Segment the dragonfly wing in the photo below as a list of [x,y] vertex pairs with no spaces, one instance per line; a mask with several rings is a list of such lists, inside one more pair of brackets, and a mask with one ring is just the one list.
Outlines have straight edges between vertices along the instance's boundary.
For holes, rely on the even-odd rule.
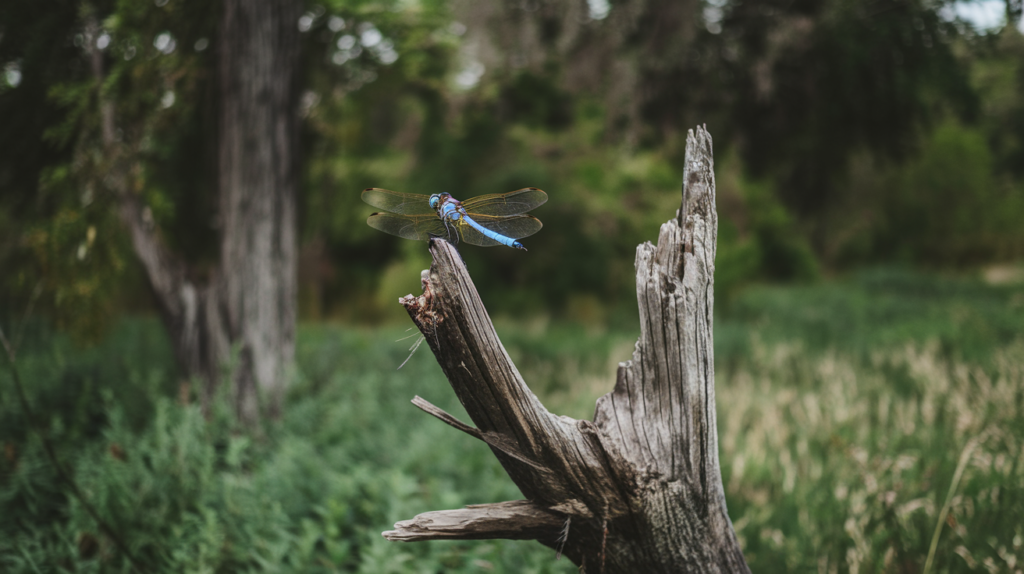
[[367,188],[362,193],[362,200],[372,206],[392,213],[406,215],[436,215],[435,211],[429,206],[429,196],[418,194],[411,194],[392,191],[379,188]]
[[485,235],[467,224],[461,224],[458,228],[459,235],[462,241],[469,244],[484,247],[488,247],[502,245],[501,243]]
[[367,225],[389,234],[412,240],[426,240],[433,236],[447,237],[447,232],[443,223],[435,214],[413,216],[388,213],[374,213],[367,220]]
[[548,198],[547,194],[542,190],[530,187],[507,193],[478,196],[462,202],[464,209],[471,214],[499,216],[505,216],[523,214],[545,203]]
[[503,235],[512,239],[520,239],[532,235],[541,229],[543,225],[541,221],[534,217],[529,215],[521,215],[505,217],[499,217],[474,214],[468,215],[475,220],[478,224],[496,233]]

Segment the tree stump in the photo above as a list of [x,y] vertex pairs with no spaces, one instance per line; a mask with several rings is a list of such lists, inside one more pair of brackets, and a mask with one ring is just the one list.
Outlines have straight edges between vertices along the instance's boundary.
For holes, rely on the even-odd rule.
[[426,340],[476,427],[469,426],[417,396],[414,404],[452,426],[487,443],[526,499],[431,512],[398,523],[383,536],[393,542],[444,539],[534,539],[563,553],[585,572],[615,574],[698,572],[749,572],[727,513],[718,458],[713,361],[713,279],[717,229],[711,136],[701,126],[688,134],[680,211],[661,228],[657,246],[645,243],[637,247],[636,276],[641,332],[631,361],[620,363],[615,389],[598,400],[593,422],[550,414],[530,390],[502,346],[458,252],[441,239],[430,242],[433,265],[423,275],[423,294],[400,299]]

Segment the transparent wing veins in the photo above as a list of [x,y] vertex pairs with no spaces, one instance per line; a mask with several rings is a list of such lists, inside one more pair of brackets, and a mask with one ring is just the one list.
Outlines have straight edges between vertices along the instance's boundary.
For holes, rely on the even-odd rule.
[[498,194],[492,194],[475,197],[462,202],[463,206],[469,214],[500,216],[506,216],[523,214],[544,204],[548,198],[545,192],[537,188],[524,188],[513,192]]
[[403,215],[436,215],[434,210],[429,206],[429,196],[420,194],[412,194],[399,192],[378,188],[368,188],[361,193],[362,201],[376,208],[393,213]]

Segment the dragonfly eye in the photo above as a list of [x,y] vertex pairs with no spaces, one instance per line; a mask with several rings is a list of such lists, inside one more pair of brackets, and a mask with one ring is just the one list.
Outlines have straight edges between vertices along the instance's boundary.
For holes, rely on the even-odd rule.
[[440,199],[440,197],[438,194],[434,194],[430,196],[429,200],[429,204],[432,209],[436,209]]

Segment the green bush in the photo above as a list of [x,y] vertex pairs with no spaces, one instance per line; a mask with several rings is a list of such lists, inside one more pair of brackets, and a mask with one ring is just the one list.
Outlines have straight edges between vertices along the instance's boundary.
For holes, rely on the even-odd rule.
[[[569,572],[572,566],[541,545],[506,541],[475,544],[448,542],[403,545],[388,543],[379,535],[395,522],[425,511],[522,497],[485,446],[418,412],[408,401],[417,393],[466,418],[425,349],[400,371],[394,371],[404,358],[404,345],[394,342],[402,333],[306,327],[300,336],[299,363],[303,366],[282,419],[251,434],[236,427],[223,399],[216,401],[208,416],[173,384],[173,369],[163,370],[145,394],[137,392],[147,365],[128,361],[128,377],[96,380],[99,403],[89,423],[69,431],[63,420],[74,420],[72,407],[48,407],[39,398],[63,384],[60,377],[34,379],[45,370],[31,366],[67,354],[99,355],[97,350],[74,351],[60,336],[23,354],[22,362],[35,407],[50,420],[48,433],[88,500],[149,571],[168,572],[477,572]],[[35,435],[5,424],[3,439],[8,454],[0,462],[0,570],[7,572],[58,571],[130,571],[129,564],[112,541],[57,478]],[[113,338],[132,350],[124,331],[160,333],[159,326],[150,321],[123,324]],[[2,376],[3,421],[18,417],[10,380]],[[108,347],[101,363],[117,362],[118,350]],[[68,361],[72,367],[87,369],[87,360]],[[144,425],[135,421],[138,411],[146,413]]]
[[938,127],[926,140],[918,156],[893,174],[888,201],[884,203],[888,214],[883,241],[888,254],[902,260],[961,265],[1022,256],[1024,250],[1024,194],[1017,183],[997,178],[992,151],[982,132],[950,122]]

